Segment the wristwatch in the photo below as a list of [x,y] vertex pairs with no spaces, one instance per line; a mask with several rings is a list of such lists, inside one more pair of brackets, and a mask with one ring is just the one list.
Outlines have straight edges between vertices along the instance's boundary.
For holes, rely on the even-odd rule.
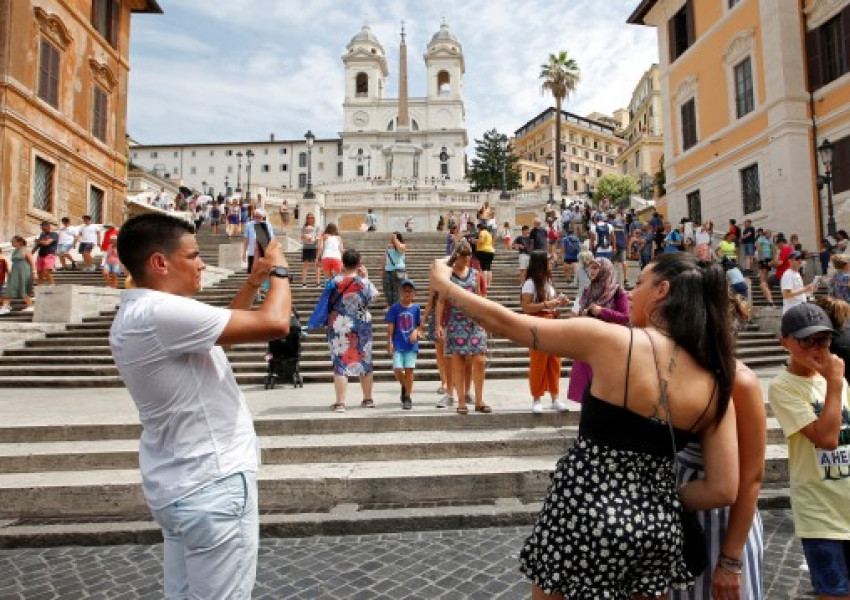
[[268,275],[271,277],[276,277],[280,278],[289,279],[290,278],[290,274],[287,268],[280,266],[272,268]]

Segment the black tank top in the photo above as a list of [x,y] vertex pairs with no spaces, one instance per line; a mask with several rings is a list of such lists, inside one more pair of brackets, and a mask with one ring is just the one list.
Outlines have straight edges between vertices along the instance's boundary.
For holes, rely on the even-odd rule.
[[[657,456],[665,456],[672,457],[669,426],[667,422],[655,417],[646,417],[627,409],[628,386],[634,329],[630,329],[630,341],[628,353],[624,398],[624,402],[622,406],[609,403],[596,397],[591,393],[589,383],[584,394],[579,429],[579,434],[605,446]],[[675,447],[677,451],[682,450],[688,443],[700,439],[692,430],[704,417],[713,400],[713,391],[706,408],[689,431],[673,427]],[[662,394],[666,394],[665,386],[662,386]],[[654,346],[653,355],[657,365]]]

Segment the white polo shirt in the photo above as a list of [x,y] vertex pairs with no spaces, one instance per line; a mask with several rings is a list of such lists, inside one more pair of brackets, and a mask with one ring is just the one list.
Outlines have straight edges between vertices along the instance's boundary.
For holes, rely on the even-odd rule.
[[81,243],[87,243],[98,244],[98,235],[99,227],[93,223],[88,225],[83,225],[79,227],[78,234],[80,235],[80,239]]
[[215,345],[230,318],[230,310],[211,306],[192,299],[143,288],[124,290],[119,309],[111,328],[110,344],[116,365],[137,407],[143,430],[140,442],[139,459],[145,497],[151,509],[160,509],[221,478],[243,471],[256,471],[259,466],[259,447],[250,412],[222,348]]
[[[789,268],[784,272],[780,282],[780,286],[781,290],[796,291],[805,288],[801,275],[797,272]],[[783,298],[783,302],[782,315],[793,307],[807,302],[807,294],[799,294],[790,298]]]

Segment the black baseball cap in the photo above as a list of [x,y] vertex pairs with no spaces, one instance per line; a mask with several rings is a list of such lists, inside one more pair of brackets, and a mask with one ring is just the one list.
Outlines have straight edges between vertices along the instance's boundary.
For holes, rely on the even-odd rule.
[[406,279],[401,282],[400,287],[410,287],[415,290],[418,289],[416,285],[413,281],[409,279]]
[[792,307],[783,315],[781,323],[781,336],[802,339],[821,332],[828,332],[836,336],[838,332],[833,329],[831,321],[826,313],[822,308],[815,304],[809,302]]

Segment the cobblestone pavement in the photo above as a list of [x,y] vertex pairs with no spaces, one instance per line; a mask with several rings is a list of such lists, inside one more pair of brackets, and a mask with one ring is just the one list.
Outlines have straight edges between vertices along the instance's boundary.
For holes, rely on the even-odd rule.
[[[375,600],[394,599],[529,599],[530,587],[517,570],[517,554],[529,527],[508,527],[432,532],[292,539],[267,539],[262,541],[254,599],[310,599]],[[161,545],[153,546],[74,547],[0,550],[0,600],[84,599],[125,600],[161,598]],[[794,538],[790,511],[763,512],[766,539],[764,580],[767,600],[813,598],[807,572],[799,567],[805,562],[799,542]]]

